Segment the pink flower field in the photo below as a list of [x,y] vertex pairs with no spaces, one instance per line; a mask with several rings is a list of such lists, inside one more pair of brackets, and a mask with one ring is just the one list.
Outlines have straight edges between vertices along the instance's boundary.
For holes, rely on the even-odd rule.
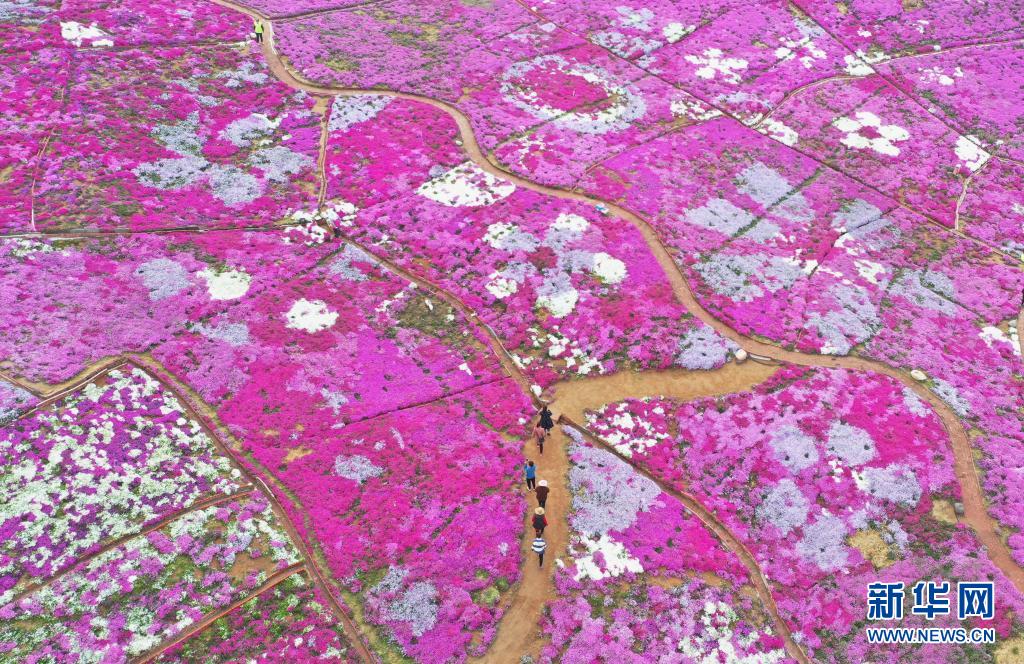
[[1024,8],[1009,0],[587,0],[184,0],[0,0],[0,663],[276,662],[569,664],[1024,663]]

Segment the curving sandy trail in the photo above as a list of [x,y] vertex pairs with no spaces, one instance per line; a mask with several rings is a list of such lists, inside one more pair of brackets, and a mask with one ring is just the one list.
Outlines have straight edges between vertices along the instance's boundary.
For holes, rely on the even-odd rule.
[[[541,457],[532,442],[527,444],[527,457],[536,461],[539,467],[538,478],[548,480],[551,490],[547,505],[547,515],[550,525],[545,534],[548,545],[545,568],[540,569],[530,548],[531,532],[528,512],[526,521],[527,533],[522,547],[525,564],[520,584],[500,623],[496,637],[486,656],[472,661],[490,664],[504,664],[525,654],[536,659],[547,640],[539,630],[538,617],[540,609],[547,603],[556,599],[554,584],[555,559],[565,556],[568,542],[568,514],[571,497],[568,482],[569,462],[566,450],[567,436],[556,426]],[[583,380],[566,380],[555,385],[548,391],[555,396],[550,406],[555,419],[582,421],[583,410],[626,398],[660,395],[689,399],[728,394],[749,389],[771,376],[778,368],[749,363],[745,365],[729,364],[715,371],[668,370],[638,373],[626,372],[597,376]],[[756,582],[761,578],[759,571],[750,575],[765,606],[771,612],[773,606],[766,584]],[[776,626],[788,640],[789,636],[785,623],[775,614]],[[790,654],[798,659],[802,653],[795,645]],[[735,550],[741,558],[744,552]],[[536,506],[531,498],[529,506]]]
[[557,559],[565,556],[568,542],[568,515],[570,500],[568,485],[569,463],[567,453],[567,436],[556,426],[545,445],[545,453],[540,455],[533,440],[526,443],[526,457],[535,461],[538,467],[537,479],[548,481],[550,492],[546,505],[546,514],[549,524],[544,534],[547,545],[544,568],[538,567],[536,554],[531,549],[534,532],[531,524],[532,510],[538,505],[532,492],[526,493],[528,508],[525,520],[525,532],[521,548],[524,562],[521,578],[498,626],[496,636],[485,656],[470,661],[483,664],[505,664],[518,661],[522,655],[529,655],[536,660],[546,641],[539,627],[540,611],[545,604],[555,599],[554,574]]

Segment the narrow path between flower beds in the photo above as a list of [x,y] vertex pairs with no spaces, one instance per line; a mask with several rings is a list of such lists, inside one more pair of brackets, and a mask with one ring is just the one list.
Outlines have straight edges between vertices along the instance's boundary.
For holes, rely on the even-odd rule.
[[530,521],[537,503],[533,492],[527,492],[526,497],[528,507],[525,517],[525,532],[521,549],[524,562],[521,579],[498,626],[496,636],[484,657],[470,661],[491,664],[504,664],[517,661],[523,655],[529,655],[536,660],[546,640],[540,630],[539,617],[544,606],[555,599],[554,574],[558,560],[566,555],[568,540],[568,514],[571,497],[568,485],[569,460],[567,452],[568,438],[557,426],[545,444],[545,453],[540,455],[533,440],[526,443],[525,456],[538,465],[537,480],[548,480],[550,492],[545,509],[549,524],[544,534],[547,545],[544,567],[537,566],[537,557],[531,548],[534,532]]
[[[474,662],[504,664],[526,654],[536,659],[547,640],[539,628],[539,614],[546,604],[557,599],[554,586],[555,560],[566,555],[569,529],[568,516],[571,494],[568,484],[569,463],[567,455],[568,437],[556,426],[541,457],[532,441],[526,445],[526,457],[535,460],[539,466],[538,479],[547,479],[552,490],[547,505],[547,514],[550,524],[544,535],[548,543],[545,568],[537,568],[535,555],[530,549],[532,530],[529,521],[535,503],[530,493],[523,547],[525,566],[520,584],[498,627],[497,635],[486,656]],[[622,372],[560,382],[547,391],[555,399],[549,405],[556,420],[560,418],[585,432],[576,422],[582,422],[584,411],[615,401],[652,396],[665,396],[685,400],[726,395],[751,389],[775,373],[777,367],[749,362],[741,365],[731,363],[713,371],[693,371],[681,369],[641,372]],[[792,640],[788,628],[777,612],[770,590],[754,558],[720,521],[693,498],[658,482],[666,492],[677,497],[709,527],[744,563],[757,593],[787,645],[791,656],[803,662],[808,660]],[[595,441],[632,465],[632,461],[595,437]],[[645,470],[636,470],[651,478]]]

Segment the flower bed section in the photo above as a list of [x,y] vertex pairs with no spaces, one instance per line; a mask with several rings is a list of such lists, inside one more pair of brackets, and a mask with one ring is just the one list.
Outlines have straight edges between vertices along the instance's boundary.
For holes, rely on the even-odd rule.
[[441,286],[479,314],[534,381],[543,388],[561,378],[598,373],[607,373],[626,368],[662,368],[677,365],[692,369],[717,367],[726,362],[731,344],[689,314],[675,298],[670,286],[639,232],[629,222],[604,215],[589,206],[548,197],[499,181],[487,189],[475,188],[467,167],[463,172],[453,169],[420,187],[416,195],[359,213],[347,233],[355,233],[363,243],[385,250],[387,258]]
[[458,98],[462,87],[487,78],[493,71],[494,61],[501,57],[490,52],[487,45],[499,38],[536,21],[523,7],[513,0],[468,4],[452,0],[432,3],[381,2],[345,10],[317,14],[275,24],[276,47],[305,78],[321,84],[343,87],[371,88],[376,87],[418,93],[453,101]]
[[[869,661],[878,651],[864,640],[865,588],[875,581],[901,581],[911,585],[918,580],[977,581],[993,580],[1007,610],[993,621],[970,624],[995,627],[1003,639],[1021,631],[1016,617],[1023,600],[1012,584],[990,563],[969,531],[950,510],[960,493],[953,474],[953,458],[941,422],[925,403],[897,382],[884,376],[847,371],[786,367],[751,393],[684,403],[663,399],[633,400],[609,405],[587,417],[590,426],[616,448],[666,481],[688,491],[715,513],[751,551],[771,583],[781,612],[813,661]],[[900,649],[901,656],[925,657],[925,661],[944,662],[964,655],[963,646],[942,646],[917,651]],[[922,617],[908,615],[903,626],[924,625]],[[938,618],[930,625],[953,624],[954,620]]]
[[0,550],[0,603],[5,603],[21,590],[66,570],[80,557],[99,551],[105,543],[140,532],[146,526],[166,518],[206,497],[236,493],[245,483],[240,474],[218,450],[199,424],[190,417],[175,396],[139,369],[120,369],[111,371],[68,396],[0,429],[0,449],[5,460],[0,472],[4,479],[0,493],[0,529],[4,534]]
[[884,0],[851,0],[840,4],[827,0],[798,0],[797,4],[845,45],[867,61],[873,62],[907,54],[923,53],[986,41],[1008,40],[1024,37],[1024,9],[1013,0],[994,0],[975,6],[951,0],[923,3],[897,3]]
[[997,158],[990,161],[982,171],[975,176],[961,204],[959,217],[962,230],[972,237],[982,240],[1024,260],[1024,165],[1002,161]]
[[[483,653],[502,613],[501,595],[517,580],[524,500],[511,489],[520,480],[521,442],[533,407],[513,380],[505,378],[483,341],[451,306],[380,269],[370,257],[348,246],[303,276],[251,297],[202,322],[204,329],[181,335],[153,350],[153,355],[215,407],[221,420],[240,440],[240,452],[272,483],[307,543],[321,550],[347,603],[361,607],[364,621],[380,630],[382,646],[418,660],[445,661]],[[207,329],[233,331],[229,334],[208,334]]]
[[212,613],[248,596],[271,576],[300,561],[297,552],[276,522],[277,517],[263,497],[254,497],[186,514],[163,528],[133,539],[74,567],[59,578],[20,599],[0,607],[0,654],[17,661],[122,661],[146,654]]
[[542,652],[542,662],[655,661],[681,656],[699,661],[735,658],[739,661],[788,662],[781,640],[772,635],[771,619],[751,591],[744,566],[681,503],[611,453],[588,445],[573,431],[578,440],[569,446],[572,500],[569,563],[555,570],[558,598],[546,607],[541,626],[552,642]]
[[41,163],[39,155],[47,144],[60,114],[66,81],[69,74],[70,57],[67,52],[57,49],[25,50],[7,51],[0,48],[0,94],[4,100],[4,112],[0,117],[0,133],[5,137],[0,144],[0,232],[31,231],[33,218],[32,194],[34,181]]
[[5,369],[30,380],[51,383],[63,381],[104,358],[126,352],[141,352],[190,326],[194,331],[230,337],[241,333],[241,328],[207,329],[204,319],[235,304],[240,298],[270,289],[306,270],[337,247],[330,245],[306,245],[302,232],[274,232],[144,235],[97,238],[29,238],[0,240],[0,270],[10,277],[0,296],[0,307],[6,314],[0,322],[0,355]]
[[933,113],[966,135],[958,150],[966,153],[971,152],[975,160],[984,160],[987,151],[1001,153],[1017,160],[1024,160],[1024,109],[1024,99],[1019,72],[1024,68],[1024,46],[1020,43],[1007,43],[961,49],[951,52],[938,52],[930,56],[891,61],[877,65],[878,71],[892,80],[900,89],[917,98]]
[[[1019,363],[1020,339],[1010,325],[1019,313],[1024,274],[1017,263],[981,244],[950,233],[841,176],[770,141],[751,139],[736,122],[717,120],[626,153],[591,174],[587,189],[609,188],[650,218],[685,270],[701,303],[740,333],[757,335],[804,352],[862,355],[902,369],[923,371],[928,384],[968,425],[983,456],[981,462],[992,513],[1012,530],[1011,545],[1018,559],[1024,561],[1024,543],[1016,532],[1023,524],[1017,510],[1010,508],[1019,492],[1015,479],[1020,464],[1006,442],[1020,431],[1021,417],[1016,398],[1024,379]],[[685,168],[711,160],[726,166],[709,175]],[[972,198],[965,209],[983,211]]]
[[188,227],[269,226],[285,217],[289,209],[315,204],[317,188],[316,167],[321,118],[309,96],[274,80],[261,57],[246,46],[208,46],[117,51],[91,50],[78,52],[67,102],[37,185],[36,222],[40,228],[137,229]]
[[326,198],[329,210],[338,215],[337,223],[342,226],[355,211],[408,195],[439,174],[461,164],[466,159],[460,144],[458,128],[447,113],[431,105],[380,95],[335,96],[330,109],[325,167],[327,176]]
[[257,597],[219,618],[196,635],[164,652],[153,661],[164,663],[185,661],[228,662],[255,660],[278,663],[320,661],[355,663],[361,661],[350,647],[336,617],[327,603],[305,573],[296,573]]
[[243,41],[249,36],[251,21],[239,12],[202,0],[187,0],[171,6],[137,0],[62,0],[58,11],[48,13],[38,32],[39,38],[44,38],[49,45],[70,48],[184,45],[216,41]]

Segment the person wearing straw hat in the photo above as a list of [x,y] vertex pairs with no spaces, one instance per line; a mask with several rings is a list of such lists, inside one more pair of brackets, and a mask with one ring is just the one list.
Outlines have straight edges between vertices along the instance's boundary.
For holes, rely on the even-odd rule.
[[260,19],[256,18],[254,21],[254,33],[256,37],[256,40],[259,44],[263,42],[264,29],[264,25]]
[[544,555],[546,548],[546,542],[542,537],[538,537],[533,540],[532,549],[533,551],[538,554],[539,567],[543,567],[543,561]]
[[546,508],[546,500],[550,490],[548,486],[548,482],[545,480],[540,480],[536,492],[539,508]]
[[545,514],[545,509],[541,507],[537,507],[534,511],[534,515],[532,519],[532,526],[534,527],[537,537],[542,537],[544,530],[548,524]]

